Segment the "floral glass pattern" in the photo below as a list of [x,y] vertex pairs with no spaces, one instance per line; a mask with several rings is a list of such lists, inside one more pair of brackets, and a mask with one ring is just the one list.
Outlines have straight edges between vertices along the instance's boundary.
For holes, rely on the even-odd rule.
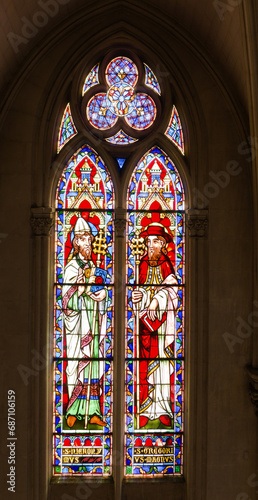
[[108,64],[105,72],[105,76],[108,89],[106,94],[100,93],[92,97],[86,107],[86,115],[91,125],[95,128],[102,130],[112,128],[116,123],[118,118],[124,118],[127,124],[135,130],[144,130],[150,127],[154,123],[157,112],[156,105],[153,99],[145,93],[136,93],[136,86],[138,79],[138,72],[136,64],[127,57],[117,57]]
[[146,129],[152,125],[156,117],[156,105],[151,97],[143,93],[139,93],[136,97],[136,107],[131,113],[127,115],[125,119],[128,124],[133,128],[137,130]]
[[115,114],[111,112],[107,105],[107,97],[105,93],[100,93],[91,98],[87,107],[87,115],[88,119],[92,126],[101,130],[108,129],[112,127],[116,124],[118,118]]
[[132,87],[136,85],[138,78],[138,73],[136,65],[128,58],[122,57],[117,57],[111,61],[108,65],[106,69],[106,79],[109,86],[114,86],[112,85],[123,83]]

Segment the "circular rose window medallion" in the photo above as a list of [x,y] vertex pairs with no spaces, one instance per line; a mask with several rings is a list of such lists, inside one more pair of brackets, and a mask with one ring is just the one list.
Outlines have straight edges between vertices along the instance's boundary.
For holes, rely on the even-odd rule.
[[112,86],[107,93],[107,104],[111,112],[118,116],[124,116],[131,113],[136,106],[136,97],[133,89],[130,85],[122,84]]

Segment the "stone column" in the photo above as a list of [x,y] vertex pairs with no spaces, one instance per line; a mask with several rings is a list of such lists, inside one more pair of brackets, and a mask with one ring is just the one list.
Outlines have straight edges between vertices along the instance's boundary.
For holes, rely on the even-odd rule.
[[189,236],[192,237],[200,238],[207,237],[208,227],[208,210],[206,209],[189,209],[186,216],[187,217],[186,222],[187,227],[189,232]]
[[124,398],[125,390],[125,365],[124,361],[125,351],[125,302],[126,288],[125,290],[126,268],[126,210],[118,207],[115,211],[115,218],[114,222],[115,230],[115,299],[115,328],[116,336],[114,340],[114,429],[113,464],[115,487],[115,500],[121,500],[122,488],[122,483],[124,471],[124,414],[125,402]]
[[[189,209],[186,214],[186,263],[188,270],[186,284],[186,303],[185,346],[187,361],[185,380],[185,388],[186,420],[185,424],[187,439],[187,449],[185,467],[189,472],[186,497],[197,499],[197,492],[206,492],[207,473],[206,469],[207,457],[207,415],[208,393],[208,341],[209,307],[209,286],[208,275],[209,271],[208,250],[208,209]],[[198,497],[198,500],[204,499],[204,497]]]
[[51,442],[52,416],[51,394],[52,388],[50,373],[51,368],[52,350],[52,342],[50,332],[53,328],[53,316],[49,311],[53,306],[51,302],[52,296],[49,291],[53,289],[53,281],[54,273],[50,273],[53,269],[53,262],[50,262],[50,235],[54,220],[54,209],[46,207],[31,208],[32,244],[32,268],[31,293],[32,311],[30,336],[31,340],[31,355],[35,362],[33,366],[34,372],[30,379],[30,401],[31,423],[29,427],[31,452],[30,457],[31,461],[30,468],[30,482],[33,486],[32,496],[34,500],[42,500],[47,498],[47,486],[49,481],[51,464],[48,459],[48,450]]

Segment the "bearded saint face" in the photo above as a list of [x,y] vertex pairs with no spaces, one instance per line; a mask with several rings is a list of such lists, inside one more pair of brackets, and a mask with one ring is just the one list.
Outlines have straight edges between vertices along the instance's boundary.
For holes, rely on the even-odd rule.
[[78,247],[80,257],[83,257],[83,260],[88,260],[91,258],[92,248],[92,235],[88,233],[83,233],[85,234],[78,234],[76,237],[76,243]]
[[162,249],[165,245],[164,241],[157,236],[152,235],[148,237],[146,242],[147,246],[147,250],[149,263],[152,267],[153,266],[157,265],[157,263],[162,253]]

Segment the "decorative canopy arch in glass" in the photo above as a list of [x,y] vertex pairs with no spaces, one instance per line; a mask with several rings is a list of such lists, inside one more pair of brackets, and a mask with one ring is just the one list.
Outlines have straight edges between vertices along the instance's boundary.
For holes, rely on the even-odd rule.
[[54,413],[53,418],[54,464],[54,475],[81,475],[102,476],[111,475],[112,417],[112,402],[113,296],[113,220],[114,198],[113,185],[109,174],[102,160],[95,151],[85,145],[72,156],[65,166],[57,188],[56,205],[55,301],[54,344]]
[[183,456],[183,374],[184,367],[183,354],[184,303],[184,192],[182,182],[175,166],[168,156],[158,147],[154,147],[143,156],[134,171],[129,184],[127,198],[128,219],[127,224],[127,280],[126,355],[126,392],[125,475],[137,477],[153,477],[182,474]]

